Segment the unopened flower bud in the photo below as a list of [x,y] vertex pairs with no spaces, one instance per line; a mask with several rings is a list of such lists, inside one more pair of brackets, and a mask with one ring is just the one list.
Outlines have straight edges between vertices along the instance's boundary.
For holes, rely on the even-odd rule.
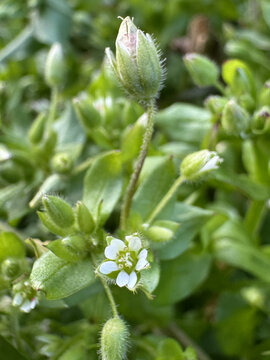
[[256,111],[252,120],[251,126],[254,133],[263,133],[270,125],[270,108],[266,106],[265,106],[259,110],[257,112]]
[[126,325],[124,321],[118,317],[116,318],[112,318],[107,321],[103,327],[101,335],[101,356],[102,360],[122,360],[125,358],[127,350],[129,333]]
[[116,59],[109,48],[106,49],[106,54],[110,64],[117,78],[127,92],[139,101],[148,101],[157,97],[162,84],[164,74],[161,63],[159,52],[153,40],[149,34],[145,34],[135,26],[130,17],[126,17],[121,23],[116,42]]
[[85,204],[80,201],[77,204],[76,208],[77,220],[79,227],[80,231],[81,231],[86,234],[91,234],[93,231],[95,227],[95,223],[93,218],[91,214]]
[[63,83],[65,75],[65,65],[62,47],[60,43],[56,43],[54,44],[53,44],[48,54],[45,67],[45,79],[49,86],[54,87],[58,87]]
[[6,279],[7,278],[8,280],[12,280],[16,278],[20,275],[22,271],[21,260],[13,258],[9,258],[4,261],[3,262],[1,266],[2,273]]
[[71,235],[73,236],[69,236],[63,239],[62,240],[63,244],[68,248],[74,252],[84,254],[82,253],[86,253],[88,249],[88,243],[84,237],[83,236],[75,235]]
[[46,121],[46,117],[45,113],[40,113],[37,117],[32,124],[28,133],[29,141],[30,139],[31,143],[36,144],[40,143],[43,137],[44,132],[45,128]]
[[195,152],[185,157],[181,164],[180,170],[182,175],[185,179],[193,181],[199,179],[213,170],[217,169],[221,162],[223,161],[218,155],[215,151],[201,150],[202,151]]
[[213,115],[221,115],[222,111],[228,100],[226,98],[219,96],[208,96],[204,103],[209,110]]
[[235,135],[239,135],[246,132],[249,126],[249,115],[246,110],[239,106],[234,100],[233,100],[228,101],[228,102],[224,108],[221,121],[224,129],[228,134]]
[[153,225],[148,228],[147,227],[146,235],[149,240],[156,242],[166,242],[172,239],[175,233],[178,229],[180,225],[178,223],[171,221],[156,221]]
[[84,128],[89,131],[92,131],[93,128],[99,126],[101,122],[101,116],[97,109],[95,108],[91,102],[87,97],[81,97],[83,96],[80,97],[73,100],[73,105],[75,109],[76,113],[77,116]]
[[72,169],[73,165],[73,161],[70,155],[66,153],[57,153],[59,154],[54,155],[51,161],[51,165],[52,169],[54,172],[62,174],[67,173]]
[[199,86],[204,86],[215,85],[218,80],[219,72],[218,68],[215,63],[210,60],[205,56],[194,53],[190,53],[184,56],[184,62],[195,84]]
[[64,200],[54,196],[45,195],[42,199],[43,204],[48,215],[53,223],[55,223],[58,227],[67,228],[71,227],[73,224],[75,219],[74,218],[73,211],[70,205],[65,201]]

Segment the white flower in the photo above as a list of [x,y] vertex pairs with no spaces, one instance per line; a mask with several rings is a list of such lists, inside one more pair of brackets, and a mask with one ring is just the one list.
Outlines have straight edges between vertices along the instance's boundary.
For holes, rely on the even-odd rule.
[[22,312],[28,313],[33,309],[35,308],[38,303],[38,299],[36,295],[36,290],[32,289],[28,281],[24,281],[14,285],[13,289],[14,293],[15,293],[13,298],[12,305],[15,306],[19,307]]
[[125,237],[125,242],[121,240],[115,238],[109,237],[106,240],[111,242],[105,249],[105,255],[107,259],[100,265],[99,270],[102,274],[115,278],[116,284],[120,287],[126,286],[128,289],[133,290],[138,282],[139,278],[139,273],[140,271],[149,267],[149,263],[147,260],[148,251],[146,249],[142,249],[141,239],[135,234]]

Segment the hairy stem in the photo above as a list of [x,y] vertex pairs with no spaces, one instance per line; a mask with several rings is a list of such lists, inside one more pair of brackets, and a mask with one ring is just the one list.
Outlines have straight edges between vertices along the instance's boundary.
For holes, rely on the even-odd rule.
[[153,119],[154,115],[155,107],[154,101],[151,101],[147,106],[147,124],[144,136],[142,145],[136,166],[131,177],[125,196],[121,212],[120,226],[123,231],[125,229],[127,220],[129,216],[132,200],[134,194],[136,189],[136,185],[147,154],[148,148],[152,137],[153,129]]
[[146,223],[151,224],[155,219],[168,203],[175,193],[181,184],[184,182],[185,178],[182,176],[176,179],[176,180],[173,184],[169,190],[156,207],[147,220]]

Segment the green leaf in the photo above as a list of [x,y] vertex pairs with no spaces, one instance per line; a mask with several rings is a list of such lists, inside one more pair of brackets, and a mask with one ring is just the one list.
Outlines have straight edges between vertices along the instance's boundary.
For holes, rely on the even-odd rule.
[[169,338],[164,340],[160,343],[160,344],[157,350],[157,356],[155,360],[185,360],[183,352],[181,347],[177,341],[173,339]]
[[254,334],[256,328],[257,322],[256,310],[245,303],[239,294],[225,292],[220,297],[216,309],[216,323],[215,325],[218,342],[225,354],[230,356],[243,354],[249,346],[252,346]]
[[61,0],[48,0],[44,9],[39,12],[35,12],[32,18],[32,22],[35,29],[35,35],[38,40],[44,43],[48,44],[52,44],[56,42],[65,43],[69,40],[68,39],[71,27],[71,14],[69,6],[65,1]]
[[59,258],[51,252],[48,252],[41,256],[34,264],[30,277],[31,283],[34,289],[44,291],[47,299],[52,300],[61,299],[71,295],[91,284],[95,281],[95,277],[92,264],[89,259],[71,263]]
[[189,246],[194,237],[196,236],[204,224],[213,216],[213,212],[208,210],[202,209],[198,207],[187,205],[188,204],[177,202],[175,208],[174,213],[173,220],[180,223],[180,227],[176,232],[172,240],[162,246],[158,251],[159,258],[164,260],[173,259],[178,256],[185,251]]
[[10,344],[1,336],[0,337],[0,350],[1,356],[3,359],[18,360],[26,360],[26,358],[18,352],[16,348]]
[[150,269],[149,269],[142,271],[141,276],[140,285],[146,290],[150,293],[152,293],[156,288],[159,282],[160,274],[160,267],[158,263],[154,262],[150,264],[152,265],[151,266]]
[[95,160],[90,168],[85,175],[84,184],[83,201],[93,216],[96,222],[97,219],[99,206],[102,202],[100,215],[101,217],[101,223],[105,222],[114,208],[121,194],[122,188],[122,170],[121,153],[117,151],[113,151],[101,156]]
[[145,120],[145,116],[143,114],[138,120],[132,127],[128,128],[123,138],[121,146],[121,150],[123,158],[123,162],[127,162],[137,157],[138,156],[143,139],[143,135],[145,131],[145,127],[146,123]]
[[184,143],[191,143],[199,145],[202,141],[207,132],[210,128],[211,124],[211,115],[209,111],[197,106],[183,103],[176,103],[165,109],[158,112],[155,118],[155,121],[158,127],[173,141],[180,141]]
[[158,204],[169,189],[173,182],[175,173],[174,166],[172,159],[168,157],[164,157],[156,167],[152,171],[142,182],[138,188],[135,194],[132,207],[132,211],[139,214],[144,222],[148,217],[149,217],[154,209]]
[[234,239],[226,238],[220,238],[215,241],[214,246],[214,253],[217,259],[224,262],[228,264],[249,272],[254,275],[265,281],[270,282],[270,276],[269,269],[270,257],[266,255],[260,250],[253,246],[249,244],[239,243]]
[[172,260],[161,262],[161,275],[159,284],[156,292],[156,297],[155,301],[160,305],[171,304],[175,303],[187,297],[195,291],[208,275],[211,264],[211,256],[207,253],[197,253],[189,251]]
[[10,232],[2,232],[0,235],[0,262],[9,257],[11,257],[20,258],[25,256],[25,248],[24,244],[20,238],[14,233]]
[[69,262],[72,262],[77,261],[80,259],[80,255],[76,253],[66,246],[65,245],[62,240],[63,239],[58,239],[49,243],[47,246],[56,256],[60,258]]
[[239,174],[233,173],[230,171],[220,169],[212,173],[211,178],[213,178],[219,182],[228,185],[228,189],[235,189],[243,194],[248,197],[255,200],[265,200],[269,198],[270,194],[269,187],[255,182],[248,177],[248,176],[244,174]]

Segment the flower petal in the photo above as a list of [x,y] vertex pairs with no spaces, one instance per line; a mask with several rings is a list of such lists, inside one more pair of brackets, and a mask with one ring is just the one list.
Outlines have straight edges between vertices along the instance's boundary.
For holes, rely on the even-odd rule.
[[137,273],[136,275],[135,271],[132,271],[129,277],[129,280],[127,285],[128,289],[132,290],[135,286],[137,282]]
[[147,260],[143,258],[140,258],[137,263],[135,269],[138,271],[145,269],[147,267],[148,267],[149,264]]
[[118,270],[118,268],[117,264],[113,261],[107,261],[103,262],[100,266],[99,270],[101,273],[106,275]]
[[110,244],[110,245],[105,248],[105,252],[104,253],[107,258],[111,260],[115,260],[119,251],[124,249],[126,245],[125,246],[124,242],[118,239],[113,239]]
[[130,276],[123,270],[118,274],[116,281],[116,284],[120,287],[122,287],[128,284]]
[[127,240],[129,245],[129,249],[132,251],[138,252],[141,248],[142,247],[141,240],[139,237],[132,235],[128,236],[126,236],[126,240]]
[[20,293],[16,293],[13,299],[13,305],[16,306],[20,306],[23,302],[24,299],[23,298],[21,294]]
[[32,308],[31,307],[31,303],[27,298],[20,307],[21,311],[28,313],[30,312]]
[[139,254],[139,259],[146,259],[148,254],[148,251],[145,249],[141,250],[141,252]]

